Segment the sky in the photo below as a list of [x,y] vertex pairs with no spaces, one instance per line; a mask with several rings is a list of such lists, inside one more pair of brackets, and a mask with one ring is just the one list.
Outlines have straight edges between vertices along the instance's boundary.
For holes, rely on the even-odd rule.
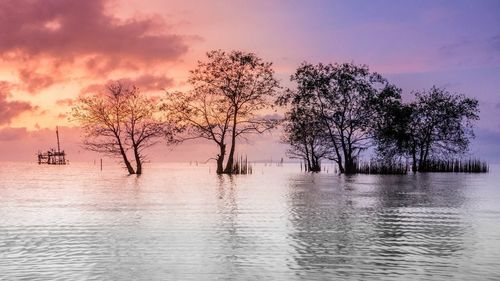
[[[372,71],[378,72],[403,90],[404,99],[410,100],[413,93],[435,85],[480,100],[481,120],[476,123],[476,137],[471,147],[471,154],[494,163],[500,163],[500,0],[457,1],[407,1],[385,0],[321,1],[317,0],[303,1],[228,0],[224,1],[106,0],[83,1],[73,0],[0,0],[0,161],[34,161],[36,152],[55,146],[55,126],[60,126],[62,144],[71,161],[90,161],[101,156],[82,150],[79,125],[68,120],[68,113],[79,95],[101,91],[109,81],[120,80],[137,85],[145,94],[164,95],[163,90],[185,90],[188,73],[210,49],[253,51],[266,61],[273,62],[277,77],[285,87],[290,87],[289,77],[302,61],[367,64]],[[216,148],[208,143],[189,142],[174,147],[158,146],[153,148],[148,158],[152,161],[203,161],[216,154]],[[238,151],[254,160],[267,160],[284,158],[286,146],[279,143],[280,131],[269,134],[238,145]]]

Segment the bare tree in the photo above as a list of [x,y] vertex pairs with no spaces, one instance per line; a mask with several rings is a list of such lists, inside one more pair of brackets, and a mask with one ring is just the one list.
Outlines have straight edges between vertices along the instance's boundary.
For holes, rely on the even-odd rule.
[[[117,82],[108,86],[106,94],[97,94],[80,98],[76,106],[72,107],[72,118],[80,124],[84,132],[84,147],[89,150],[121,158],[129,174],[143,174],[144,150],[151,146],[164,137],[172,141],[177,128],[169,123],[161,120],[162,113],[160,112],[158,99],[142,95],[135,86],[129,87]],[[135,168],[131,165],[135,161]],[[131,152],[131,158],[127,152]]]
[[[190,138],[203,138],[214,141],[218,145],[220,153],[217,157],[217,173],[233,173],[233,163],[237,140],[249,134],[260,134],[273,128],[279,123],[276,118],[262,116],[263,111],[271,108],[272,102],[270,98],[274,97],[279,87],[278,81],[274,77],[274,73],[271,62],[265,62],[254,54],[237,51],[227,53],[220,50],[216,50],[207,53],[207,61],[199,61],[197,67],[190,72],[189,82],[193,89],[185,94],[177,93],[166,95],[170,101],[165,104],[164,109],[174,115],[180,116],[179,121],[183,120]],[[231,144],[225,168],[223,168],[227,143]]]
[[162,109],[183,131],[183,136],[180,137],[183,141],[193,139],[206,139],[216,143],[219,151],[219,153],[215,159],[217,163],[217,173],[221,174],[224,170],[224,158],[226,154],[226,139],[230,131],[231,111],[223,97],[216,95],[212,95],[204,91],[194,89],[186,93],[178,92],[167,93],[167,98],[163,104]]

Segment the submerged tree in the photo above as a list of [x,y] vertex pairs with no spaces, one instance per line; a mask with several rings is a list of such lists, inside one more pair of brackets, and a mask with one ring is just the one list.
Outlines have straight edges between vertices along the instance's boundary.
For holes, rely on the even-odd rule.
[[291,147],[287,150],[288,157],[304,160],[306,171],[315,172],[321,171],[321,161],[324,159],[329,157],[331,151],[328,146],[325,145],[325,135],[326,129],[321,121],[317,118],[317,114],[312,107],[297,107],[297,106],[286,112],[283,127],[284,132],[282,140]]
[[461,95],[451,93],[443,89],[432,87],[430,90],[416,94],[416,100],[408,104],[403,104],[387,114],[376,135],[379,153],[386,155],[401,155],[411,158],[413,171],[426,172],[428,163],[431,159],[438,159],[444,156],[462,154],[467,151],[470,141],[474,137],[473,122],[479,119],[479,112],[478,101]]
[[[219,150],[217,157],[217,173],[233,173],[234,158],[237,140],[249,134],[260,134],[275,127],[279,121],[275,118],[262,116],[263,111],[270,108],[270,98],[276,95],[279,84],[275,78],[271,62],[265,62],[254,54],[237,51],[227,53],[220,50],[207,52],[207,61],[200,61],[195,69],[190,72],[189,83],[193,86],[191,90],[185,93],[167,93],[167,101],[162,108],[171,116],[177,116],[176,120],[186,128],[187,135],[186,139],[203,138],[215,142]],[[231,144],[225,167],[224,162],[227,153],[226,144]]]
[[184,134],[181,138],[183,141],[191,139],[206,139],[212,141],[217,145],[219,153],[215,159],[217,163],[217,173],[223,173],[224,169],[224,158],[226,154],[226,139],[230,132],[230,123],[232,114],[228,107],[224,98],[204,91],[194,89],[186,93],[178,92],[167,93],[166,102],[162,105],[162,109],[167,115],[171,116],[176,124],[184,129]]
[[304,62],[291,77],[291,80],[297,83],[296,89],[286,91],[278,100],[278,104],[284,105],[289,103],[293,107],[304,107],[311,106],[316,109],[316,117],[322,124],[325,129],[325,144],[333,150],[329,157],[336,162],[341,173],[354,173],[356,169],[355,163],[359,153],[371,146],[371,139],[375,120],[378,113],[379,103],[384,103],[388,100],[397,99],[397,95],[389,95],[390,91],[384,91],[388,86],[387,81],[378,74],[370,72],[367,66],[359,66],[351,63],[328,65],[321,64],[314,65]]
[[[89,150],[121,158],[129,174],[142,174],[145,149],[153,145],[162,138],[166,137],[171,143],[177,128],[170,123],[161,120],[158,99],[142,95],[135,86],[129,87],[118,82],[107,86],[107,92],[103,94],[97,94],[80,98],[77,104],[72,110],[72,118],[80,124],[84,133],[84,147]],[[127,153],[131,151],[132,157]],[[135,168],[131,163],[135,163]]]

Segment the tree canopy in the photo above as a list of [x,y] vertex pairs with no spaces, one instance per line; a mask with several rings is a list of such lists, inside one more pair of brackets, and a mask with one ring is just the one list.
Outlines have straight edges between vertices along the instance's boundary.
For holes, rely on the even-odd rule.
[[389,85],[385,79],[379,74],[370,72],[367,66],[350,63],[340,64],[320,64],[314,65],[304,62],[291,77],[291,81],[296,82],[296,89],[289,89],[276,101],[281,105],[290,105],[294,108],[314,108],[315,119],[319,121],[324,129],[323,144],[330,149],[329,158],[336,162],[341,173],[354,173],[356,160],[360,152],[368,148],[371,144],[371,138],[375,120],[378,113],[379,104],[383,104],[392,99],[398,98],[387,93],[395,93],[385,90]]
[[474,121],[479,119],[479,109],[477,100],[453,93],[441,88],[433,87],[429,90],[415,93],[415,100],[407,104],[402,103],[388,111],[380,125],[376,134],[376,140],[378,144],[378,153],[384,157],[405,156],[412,159],[413,171],[426,171],[426,167],[429,160],[452,155],[463,154],[468,150],[470,139],[474,137],[473,126]]
[[[279,87],[279,82],[275,79],[272,63],[264,61],[255,54],[238,51],[226,52],[219,50],[215,50],[207,53],[207,61],[199,61],[197,67],[190,72],[189,82],[191,89],[184,93],[167,93],[167,101],[162,108],[172,116],[177,116],[176,120],[186,129],[187,135],[185,139],[202,138],[212,141],[218,146],[219,153],[216,158],[217,162],[217,173],[232,173],[237,140],[243,138],[249,134],[259,134],[274,128],[278,123],[277,118],[263,116],[264,111],[271,108],[271,98],[275,96]],[[224,168],[224,163],[227,152],[226,144],[230,145],[228,157]]]

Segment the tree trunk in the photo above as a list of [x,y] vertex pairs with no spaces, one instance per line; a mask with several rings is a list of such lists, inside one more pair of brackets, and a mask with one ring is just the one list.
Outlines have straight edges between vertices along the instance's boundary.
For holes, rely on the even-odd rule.
[[345,140],[344,132],[341,128],[339,135],[343,152],[344,154],[344,171],[341,171],[341,173],[351,174],[355,172],[352,169],[352,162],[351,151],[348,151]]
[[337,162],[340,174],[341,173],[345,173],[345,169],[342,161],[342,158],[338,152],[338,160]]
[[321,168],[318,158],[313,155],[312,158],[312,163],[311,172],[320,172],[321,170]]
[[345,171],[342,161],[342,159],[337,143],[336,143],[334,135],[331,128],[330,127],[326,122],[325,124],[328,129],[328,132],[337,157],[337,162],[339,170],[340,173],[344,173]]
[[425,149],[425,151],[422,158],[423,160],[422,162],[424,166],[423,165],[424,171],[429,171],[428,162],[428,156],[430,147],[430,143],[428,140]]
[[224,163],[225,151],[226,146],[227,145],[224,144],[220,145],[220,153],[217,157],[216,159],[217,163],[217,168],[216,172],[217,174],[221,174],[224,172],[223,161]]
[[344,165],[345,171],[343,171],[347,174],[354,174],[356,171],[355,163],[354,163],[352,155],[352,151],[346,147],[346,146],[343,141],[342,147],[343,145],[344,153],[344,158],[345,163]]
[[138,149],[137,147],[134,147],[134,153],[136,164],[136,174],[140,175],[141,173],[142,175],[142,162],[139,154]]
[[232,174],[233,172],[233,167],[234,157],[236,138],[236,123],[237,115],[237,111],[236,109],[233,118],[233,124],[231,140],[231,146],[230,151],[224,172],[226,174]]
[[417,172],[417,163],[416,154],[414,151],[412,154],[412,172],[415,173]]
[[233,172],[234,154],[234,143],[231,147],[230,152],[228,156],[228,158],[225,169],[224,168],[224,173],[227,174],[232,174]]
[[307,140],[304,139],[304,145],[306,157],[305,158],[306,162],[304,163],[307,164],[306,168],[306,172],[310,172],[311,170],[311,162],[312,154],[309,150],[309,146],[308,145]]
[[133,168],[124,150],[120,140],[118,140],[118,141],[120,152],[122,156],[124,163],[129,173],[130,174],[134,174],[136,173]]
[[124,151],[122,151],[122,154],[124,162],[129,174],[134,174],[136,173],[133,168],[131,164],[127,158],[127,157]]
[[345,173],[348,174],[352,174],[356,173],[356,166],[353,159],[351,155],[347,154],[345,157]]
[[314,146],[315,145],[311,144],[311,172],[320,172],[321,170],[320,166],[319,168],[319,163],[318,158],[315,154]]
[[418,167],[418,171],[421,172],[426,172],[426,165],[424,157],[424,149],[422,148],[420,148],[420,154]]

